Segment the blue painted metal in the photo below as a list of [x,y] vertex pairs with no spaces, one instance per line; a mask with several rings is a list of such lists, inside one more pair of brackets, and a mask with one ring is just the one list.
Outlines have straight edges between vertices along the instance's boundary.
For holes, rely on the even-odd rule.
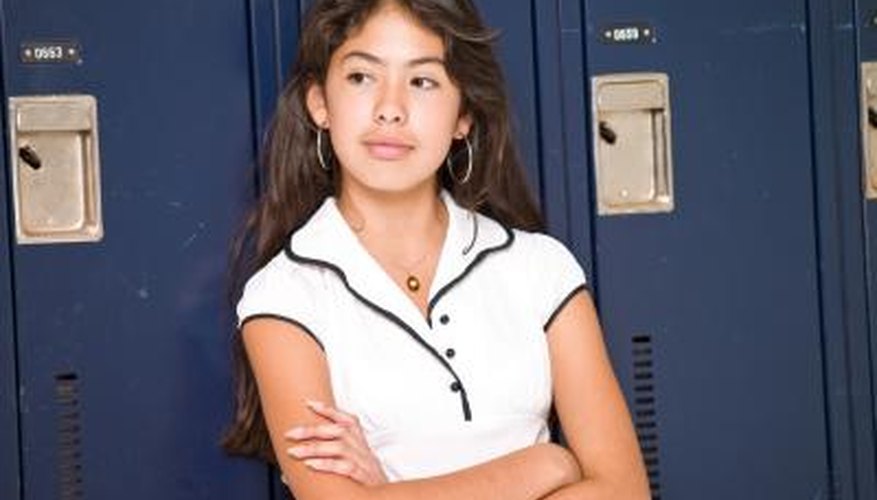
[[[658,481],[662,497],[677,499],[738,499],[810,498],[828,493],[828,457],[824,401],[809,107],[806,7],[800,1],[698,3],[670,0],[658,3],[585,0],[588,75],[636,71],[663,71],[670,76],[676,209],[671,214],[601,217],[595,219],[595,253],[602,318],[612,353],[629,351],[632,336],[646,334],[653,337],[660,456]],[[647,22],[657,30],[657,43],[644,45],[610,45],[600,42],[601,27],[613,22]],[[627,378],[629,369],[616,366],[620,377]]]
[[[0,118],[0,167],[2,171],[0,175],[0,498],[15,500],[21,498],[21,483],[18,400],[18,381],[14,318],[14,307],[12,261],[10,252],[12,237],[8,214],[11,207],[7,180],[8,164],[8,154],[6,112]],[[0,101],[5,102],[5,78],[6,70],[4,57],[0,56]],[[4,4],[0,1],[0,55],[4,44]]]
[[253,90],[253,105],[254,126],[257,131],[253,150],[257,151],[261,145],[264,132],[273,111],[280,85],[279,76],[279,62],[276,49],[276,2],[272,0],[248,0],[248,6],[250,11],[249,16],[250,25],[249,30],[251,59],[250,68]]
[[871,388],[873,383],[868,338],[865,256],[864,251],[862,185],[859,131],[859,103],[853,2],[849,0],[833,0],[829,2],[808,1],[809,16],[814,148],[817,216],[819,223],[820,295],[825,358],[827,414],[831,439],[832,499],[868,499],[877,497],[875,470],[875,450]]
[[558,11],[557,2],[543,2],[533,1],[531,6],[534,29],[535,67],[537,72],[536,87],[540,175],[540,197],[546,224],[554,234],[566,240],[568,239],[566,185],[565,142],[563,121],[564,113],[562,94],[563,75],[562,66],[559,61],[561,32],[558,25]]
[[[877,377],[877,202],[869,200],[865,203],[864,212],[851,212],[856,209],[862,210],[858,205],[850,205],[847,210],[850,214],[850,224],[859,222],[858,215],[863,213],[864,219],[862,226],[856,226],[855,229],[863,228],[865,240],[865,268],[867,279],[867,302],[869,322],[870,376],[866,378],[862,370],[857,370],[855,374],[870,382],[870,406],[871,426],[867,429],[871,434],[870,446],[863,449],[860,453],[870,453],[869,460],[862,462],[871,466],[871,474],[877,468],[874,464],[875,445],[874,440],[877,436],[877,393],[875,393],[875,377]],[[861,63],[877,61],[877,3],[873,0],[860,0],[855,3],[854,17],[844,19],[845,23],[837,24],[838,28],[855,29],[857,45],[856,66]],[[848,85],[844,96],[849,115],[859,117],[866,111],[861,108],[858,88],[850,89]],[[861,156],[850,154],[848,163],[851,176],[855,171],[862,180]],[[849,138],[860,136],[857,123],[849,123],[846,129]],[[867,412],[860,406],[856,406],[856,415],[861,416]],[[857,339],[856,348],[865,348],[866,342]],[[863,188],[854,193],[858,197],[850,199],[861,199]],[[858,247],[849,250],[853,255],[858,256]],[[862,272],[861,266],[851,270]],[[861,151],[861,142],[854,151]],[[860,385],[860,391],[865,391],[864,387]],[[876,491],[877,487],[872,487],[872,491]],[[859,113],[853,112],[858,107]],[[856,365],[857,369],[862,365]]]
[[509,93],[514,115],[513,125],[520,153],[525,166],[528,179],[534,193],[538,196],[540,183],[538,127],[535,60],[536,50],[533,43],[534,21],[532,15],[531,0],[477,0],[476,3],[486,23],[499,31],[497,54],[503,67],[505,78],[509,85]]
[[[231,411],[230,360],[231,315],[224,302],[227,248],[244,206],[244,172],[253,155],[246,2],[223,0],[200,4],[161,0],[140,5],[98,0],[80,2],[7,0],[5,30],[8,94],[16,95],[89,92],[99,99],[105,239],[95,244],[15,247],[17,330],[20,356],[24,483],[27,499],[58,498],[58,409],[55,403],[55,375],[70,372],[78,374],[81,427],[81,471],[85,498],[193,499],[198,498],[252,498],[254,492],[268,491],[263,467],[225,457],[217,443]],[[25,66],[18,63],[17,47],[27,39],[76,38],[84,49],[82,65]]]

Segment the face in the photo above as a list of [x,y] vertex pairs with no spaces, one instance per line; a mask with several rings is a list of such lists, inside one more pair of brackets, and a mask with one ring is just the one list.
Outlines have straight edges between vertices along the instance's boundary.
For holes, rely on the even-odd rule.
[[418,23],[410,14],[390,2],[378,10],[333,53],[324,87],[314,85],[309,89],[307,101],[308,109],[315,123],[330,132],[336,160],[342,170],[342,196],[353,188],[395,193],[436,186],[436,169],[444,164],[452,139],[461,138],[470,132],[470,118],[460,114],[461,92],[451,81],[444,67],[444,47],[441,38]]

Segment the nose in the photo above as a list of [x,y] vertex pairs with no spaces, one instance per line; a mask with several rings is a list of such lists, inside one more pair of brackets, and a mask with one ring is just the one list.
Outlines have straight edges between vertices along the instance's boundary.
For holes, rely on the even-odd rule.
[[374,120],[379,125],[399,125],[404,124],[407,120],[407,112],[403,85],[388,82],[382,89],[374,113]]

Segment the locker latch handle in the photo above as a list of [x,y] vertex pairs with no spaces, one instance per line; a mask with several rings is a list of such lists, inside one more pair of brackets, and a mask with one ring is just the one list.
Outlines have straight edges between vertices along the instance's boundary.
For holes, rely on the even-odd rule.
[[9,153],[17,244],[50,244],[74,242],[96,242],[103,238],[103,230],[100,189],[97,100],[91,95],[10,96],[8,106],[11,145]]
[[674,206],[672,176],[669,82],[667,75],[662,73],[627,73],[596,76],[592,81],[593,144],[595,165],[594,170],[597,198],[597,211],[599,215],[655,213],[672,211]]

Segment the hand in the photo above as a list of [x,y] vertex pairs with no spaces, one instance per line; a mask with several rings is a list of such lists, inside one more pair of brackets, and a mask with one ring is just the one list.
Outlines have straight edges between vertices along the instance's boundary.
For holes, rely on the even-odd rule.
[[314,470],[346,476],[366,486],[376,486],[388,482],[381,465],[369,447],[356,416],[346,413],[320,402],[306,401],[308,408],[330,421],[326,423],[294,427],[284,435],[294,444],[286,450],[288,454],[302,461],[305,465]]

